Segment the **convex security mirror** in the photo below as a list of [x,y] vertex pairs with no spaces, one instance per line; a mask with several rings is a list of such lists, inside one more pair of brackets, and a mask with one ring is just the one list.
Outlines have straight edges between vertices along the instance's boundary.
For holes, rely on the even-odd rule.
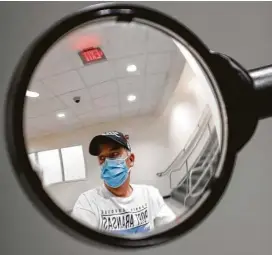
[[221,197],[230,179],[237,153],[250,138],[254,131],[258,119],[271,116],[269,67],[247,72],[234,60],[224,55],[212,52],[187,28],[173,19],[157,11],[136,5],[106,3],[81,10],[56,23],[33,42],[22,57],[13,75],[6,103],[6,137],[9,154],[19,181],[25,191],[42,213],[62,229],[74,236],[89,241],[124,247],[140,247],[159,244],[186,233],[203,220],[213,209]]

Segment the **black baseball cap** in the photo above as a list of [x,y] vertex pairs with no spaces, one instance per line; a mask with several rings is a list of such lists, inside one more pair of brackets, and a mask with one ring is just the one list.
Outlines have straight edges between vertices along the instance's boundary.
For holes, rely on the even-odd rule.
[[123,133],[116,131],[109,131],[99,135],[95,136],[91,141],[89,147],[89,153],[94,156],[98,156],[100,152],[99,153],[100,146],[101,144],[105,144],[110,141],[113,141],[119,144],[128,150],[131,151],[131,149],[130,145],[128,141],[128,137],[123,134]]

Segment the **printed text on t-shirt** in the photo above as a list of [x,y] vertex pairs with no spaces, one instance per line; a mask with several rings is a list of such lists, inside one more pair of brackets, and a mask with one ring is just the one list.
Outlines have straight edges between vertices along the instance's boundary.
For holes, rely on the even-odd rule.
[[105,211],[101,211],[102,224],[102,228],[105,230],[109,231],[122,230],[130,229],[138,227],[145,225],[149,223],[148,211],[146,206],[140,206],[136,208],[131,208],[131,210],[129,211],[119,211],[116,214],[114,209],[111,214],[107,213],[108,214],[104,214]]

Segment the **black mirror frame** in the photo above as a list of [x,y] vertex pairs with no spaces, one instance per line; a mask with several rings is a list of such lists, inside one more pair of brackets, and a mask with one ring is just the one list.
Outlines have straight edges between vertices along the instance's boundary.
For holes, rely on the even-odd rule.
[[[34,204],[39,209],[42,214],[61,229],[72,236],[93,244],[100,245],[101,244],[125,248],[138,248],[156,245],[172,240],[186,233],[191,230],[207,217],[210,212],[214,209],[220,199],[228,184],[232,174],[237,151],[243,146],[253,133],[257,122],[257,118],[249,116],[245,124],[251,124],[242,126],[246,128],[248,135],[242,139],[236,134],[242,119],[239,119],[244,112],[239,105],[237,100],[232,98],[232,94],[237,90],[237,86],[244,82],[245,86],[241,90],[239,95],[245,91],[251,96],[251,88],[248,84],[250,81],[245,73],[242,82],[239,75],[244,70],[235,71],[223,57],[210,51],[191,31],[177,21],[158,11],[137,5],[118,3],[105,3],[86,8],[66,17],[55,24],[39,37],[35,41],[27,50],[22,57],[16,68],[12,77],[7,97],[5,108],[5,133],[7,148],[16,176],[23,189]],[[131,20],[136,17],[155,23],[167,28],[177,34],[182,36],[195,50],[202,58],[217,81],[220,92],[224,100],[227,115],[229,132],[228,144],[225,158],[223,164],[222,175],[213,181],[209,187],[211,191],[204,204],[199,207],[190,217],[180,224],[162,233],[136,240],[123,238],[104,234],[90,229],[74,220],[61,210],[51,199],[44,190],[38,177],[33,170],[29,161],[26,150],[23,132],[23,118],[24,100],[26,91],[33,73],[40,60],[49,48],[63,35],[74,28],[84,23],[103,17],[109,17],[114,15],[120,19]],[[227,86],[227,81],[233,81],[231,88]],[[232,78],[227,76],[232,73]]]

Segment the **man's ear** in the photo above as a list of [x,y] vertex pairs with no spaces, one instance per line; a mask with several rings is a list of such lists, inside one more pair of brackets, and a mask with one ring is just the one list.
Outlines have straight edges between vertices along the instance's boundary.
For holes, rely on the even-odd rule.
[[130,163],[130,167],[134,166],[135,156],[132,152],[129,157]]

